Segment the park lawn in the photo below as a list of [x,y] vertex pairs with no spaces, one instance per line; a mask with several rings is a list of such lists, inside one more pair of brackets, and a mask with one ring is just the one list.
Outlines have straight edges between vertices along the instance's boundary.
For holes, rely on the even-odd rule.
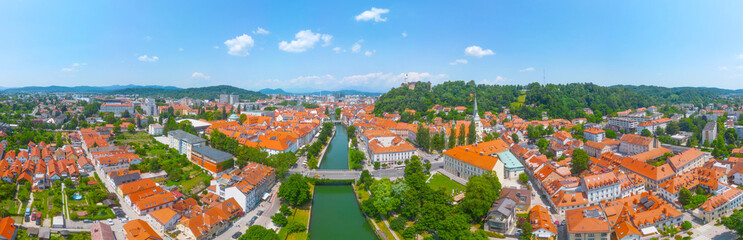
[[372,221],[374,221],[381,231],[384,232],[387,237],[387,239],[396,239],[393,237],[392,230],[385,225],[384,221],[380,220],[372,219]]
[[362,188],[358,188],[357,191],[357,193],[359,200],[363,202],[365,200],[369,199],[370,197],[370,193],[364,189]]
[[464,192],[466,187],[449,178],[439,173],[435,173],[431,178],[428,183],[429,186],[433,189],[435,189],[444,188],[447,193],[451,193],[453,189],[456,193],[452,195],[454,195],[458,194],[460,192]]

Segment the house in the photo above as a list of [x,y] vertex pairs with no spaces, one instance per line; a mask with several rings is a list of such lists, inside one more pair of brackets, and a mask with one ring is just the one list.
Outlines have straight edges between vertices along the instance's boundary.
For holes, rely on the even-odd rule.
[[256,207],[262,198],[266,198],[266,194],[269,193],[275,182],[275,170],[265,165],[255,163],[251,163],[245,167],[230,174],[223,174],[215,180],[216,184],[215,189],[216,194],[222,199],[234,199],[243,210],[250,211]]
[[596,142],[602,142],[605,137],[605,131],[601,129],[593,127],[586,129],[583,132],[583,136],[586,140]]
[[222,232],[227,228],[231,226],[230,221],[240,215],[243,211],[234,199],[230,199],[217,204],[213,207],[191,217],[182,219],[176,227],[189,238],[197,240],[208,239],[212,239],[216,237],[216,235]]
[[487,214],[484,225],[484,230],[492,232],[505,233],[514,225],[515,221],[515,214],[516,202],[509,198],[502,197],[493,203],[490,210]]
[[740,206],[743,201],[743,190],[723,184],[715,193],[716,195],[711,197],[699,207],[699,213],[697,216],[707,223],[711,222],[719,218],[728,214]]
[[635,155],[640,153],[649,151],[660,147],[660,143],[657,139],[633,134],[624,134],[620,140],[619,152],[626,155]]
[[115,240],[115,237],[113,232],[110,226],[102,222],[96,222],[91,225],[90,230],[91,236],[91,240]]
[[181,215],[176,212],[170,207],[166,207],[155,211],[150,212],[148,215],[149,220],[153,223],[154,228],[159,231],[164,232],[172,230],[178,222],[181,216]]
[[163,240],[148,223],[143,220],[139,219],[134,219],[124,224],[123,228],[126,234],[125,235],[128,240]]
[[619,180],[616,176],[614,172],[607,172],[605,173],[588,175],[581,179],[581,183],[586,193],[588,200],[591,204],[599,202],[605,200],[612,200],[618,198],[620,195],[621,186]]
[[591,206],[582,208],[565,211],[566,219],[566,226],[568,238],[570,240],[588,240],[592,239],[599,240],[609,240],[612,232],[611,226],[610,226],[605,214],[599,206]]
[[153,123],[155,124],[150,124],[148,127],[148,133],[151,135],[161,135],[163,134],[164,126],[161,125],[157,123]]
[[163,193],[161,194],[157,194],[147,197],[143,198],[138,201],[133,201],[133,207],[135,212],[140,215],[143,215],[153,211],[171,206],[176,200],[174,195],[169,193]]
[[692,169],[701,167],[701,166],[712,158],[711,154],[703,152],[695,148],[691,148],[677,155],[668,158],[671,167],[678,173],[683,173]]
[[598,158],[600,156],[604,153],[607,152],[611,151],[611,148],[607,145],[601,142],[595,142],[591,140],[587,140],[583,146],[583,150],[590,156]]
[[156,183],[151,179],[141,179],[141,180],[133,182],[123,184],[117,187],[117,192],[121,197],[126,196],[132,193],[147,189],[152,188],[156,186]]
[[529,212],[529,208],[531,205],[531,191],[526,189],[521,189],[509,187],[504,187],[506,188],[502,188],[500,196],[502,198],[504,197],[509,198],[515,202],[516,204],[515,210],[516,214],[525,214]]
[[18,232],[16,227],[15,225],[15,221],[10,217],[5,217],[1,219],[0,220],[0,240],[15,240],[16,237]]
[[529,220],[531,224],[533,229],[532,234],[537,240],[543,240],[552,239],[558,234],[557,227],[553,221],[548,210],[544,207],[540,205],[534,205],[529,212]]

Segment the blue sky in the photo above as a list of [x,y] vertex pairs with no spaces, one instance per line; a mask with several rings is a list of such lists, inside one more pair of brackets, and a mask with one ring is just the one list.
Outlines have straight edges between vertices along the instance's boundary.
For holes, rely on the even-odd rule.
[[21,1],[0,1],[0,87],[61,85],[65,86],[129,84],[193,87],[227,84],[249,89],[278,88],[294,91],[353,89],[382,92],[398,85],[404,77],[437,83],[449,80],[474,80],[479,83],[507,84],[591,82],[601,85],[628,84],[648,84],[664,86],[701,86],[743,89],[743,3],[736,1],[231,1]]

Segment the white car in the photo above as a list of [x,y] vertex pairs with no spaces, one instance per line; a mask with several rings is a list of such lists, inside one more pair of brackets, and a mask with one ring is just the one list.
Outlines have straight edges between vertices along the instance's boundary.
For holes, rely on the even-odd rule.
[[113,220],[112,219],[108,219],[108,223],[109,225],[113,225]]

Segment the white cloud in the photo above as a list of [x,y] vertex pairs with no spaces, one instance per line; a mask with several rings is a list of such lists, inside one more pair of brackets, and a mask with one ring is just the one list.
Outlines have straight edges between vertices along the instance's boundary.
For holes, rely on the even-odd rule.
[[725,66],[720,66],[719,65],[718,70],[724,71],[729,69]]
[[254,45],[254,41],[252,37],[246,34],[243,34],[233,39],[226,40],[224,43],[228,48],[228,54],[236,56],[248,56],[250,50]]
[[376,8],[372,7],[371,10],[367,10],[356,16],[355,17],[356,21],[368,21],[373,20],[376,22],[386,22],[387,18],[382,18],[381,15],[389,12],[389,9],[384,9]]
[[377,72],[378,73],[371,73],[360,75],[353,75],[345,77],[338,82],[338,85],[346,86],[369,87],[384,90],[390,87],[396,87],[405,80],[406,76],[408,81],[431,81],[433,82],[442,80],[448,76],[445,74],[433,74],[426,72],[418,73],[420,72],[411,72],[398,74]]
[[62,68],[62,71],[65,72],[71,72],[76,70],[73,68]]
[[465,55],[474,57],[481,58],[484,56],[493,55],[495,54],[492,50],[488,49],[484,49],[479,46],[470,46],[465,49]]
[[403,32],[402,35],[403,37],[407,37],[409,35],[405,32]]
[[149,40],[147,41],[152,40],[152,37],[151,36],[147,36],[146,35],[145,40]]
[[333,51],[336,53],[345,52],[345,50],[343,50],[343,49],[339,47],[335,47],[334,49],[333,47]]
[[177,49],[180,51],[184,51],[184,49],[182,48]]
[[489,85],[499,84],[506,80],[508,80],[507,79],[501,76],[496,76],[494,80],[486,79],[482,79],[484,80],[480,81],[480,84],[484,84]]
[[219,49],[219,46],[213,46],[214,49]]
[[155,56],[150,57],[147,55],[141,55],[143,56],[139,56],[138,59],[139,61],[148,62],[155,62],[159,60],[159,57]]
[[354,53],[359,53],[361,49],[361,47],[360,42],[362,41],[358,42],[354,43],[355,44],[351,47],[351,51]]
[[519,70],[520,72],[524,72],[533,71],[536,69],[533,67],[527,67],[527,68]]
[[737,54],[737,59],[743,59],[743,54],[739,54],[738,56]]
[[251,32],[254,34],[261,35],[265,35],[270,34],[270,31],[267,30],[260,27],[259,27],[255,30]]
[[329,45],[333,35],[326,34],[314,33],[310,30],[303,30],[298,32],[295,36],[296,39],[290,42],[284,41],[279,42],[279,49],[283,51],[290,52],[296,52],[294,53],[304,52],[309,49],[314,47],[315,43],[319,42],[321,39],[323,42],[323,46]]
[[468,60],[464,59],[456,59],[456,60],[448,64],[450,65],[465,64],[469,63],[468,62]]
[[329,74],[322,76],[312,75],[314,76],[302,76],[289,80],[289,82],[292,86],[296,87],[298,86],[307,87],[310,85],[320,85],[324,86],[325,85],[331,84],[333,83],[329,81],[335,80],[335,77]]
[[206,80],[208,80],[212,77],[207,75],[206,75],[200,72],[195,72],[193,73],[192,73],[191,77],[194,78],[200,78]]
[[743,69],[743,66],[737,66],[736,69]]
[[71,67],[66,67],[61,69],[61,71],[66,72],[77,72],[79,67],[87,65],[88,64],[84,62],[82,63],[78,63],[76,62],[71,64]]
[[365,51],[364,55],[367,56],[372,56],[374,52],[375,54],[376,50],[370,51],[366,50],[368,51]]

